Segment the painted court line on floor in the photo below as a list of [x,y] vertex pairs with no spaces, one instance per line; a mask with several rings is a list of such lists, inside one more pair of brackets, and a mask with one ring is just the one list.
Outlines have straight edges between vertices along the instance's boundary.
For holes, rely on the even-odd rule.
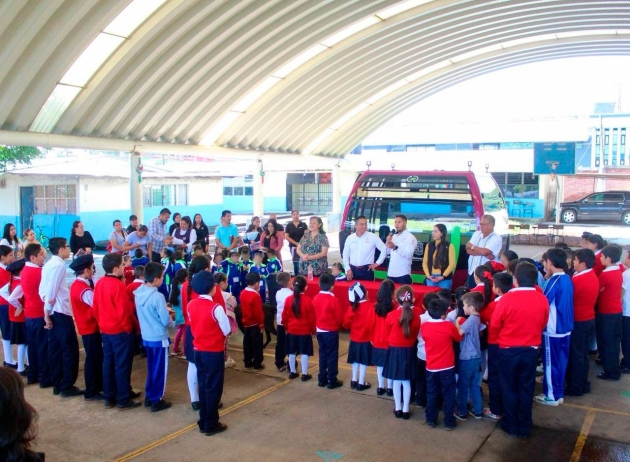
[[591,428],[596,412],[596,411],[591,409],[587,413],[585,417],[583,425],[579,436],[577,440],[571,457],[570,462],[579,462],[583,448]]

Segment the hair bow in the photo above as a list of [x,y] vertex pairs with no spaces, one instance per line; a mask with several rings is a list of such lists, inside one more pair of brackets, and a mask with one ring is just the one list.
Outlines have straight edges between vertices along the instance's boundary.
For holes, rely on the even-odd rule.
[[407,291],[400,297],[401,301],[406,302],[410,302],[411,300],[411,294]]
[[352,304],[353,303],[363,300],[365,295],[365,292],[363,288],[360,283],[356,282],[356,283],[352,285],[349,289],[349,300]]
[[483,274],[483,275],[486,279],[490,279],[492,278],[492,274],[488,271],[485,271]]

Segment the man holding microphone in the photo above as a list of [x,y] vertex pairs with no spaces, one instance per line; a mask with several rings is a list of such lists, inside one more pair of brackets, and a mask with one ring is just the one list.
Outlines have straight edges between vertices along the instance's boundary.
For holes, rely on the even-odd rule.
[[417,246],[417,239],[406,228],[407,218],[404,214],[396,215],[394,223],[395,233],[388,236],[386,242],[387,253],[390,255],[387,278],[398,284],[412,284],[411,269],[413,256]]

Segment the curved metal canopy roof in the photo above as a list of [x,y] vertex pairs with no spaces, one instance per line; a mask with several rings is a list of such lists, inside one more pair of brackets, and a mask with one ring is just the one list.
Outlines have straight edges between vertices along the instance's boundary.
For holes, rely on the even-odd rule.
[[278,152],[343,156],[381,124],[422,99],[449,86],[491,71],[536,61],[582,56],[630,54],[630,0],[610,0],[253,0],[5,0],[0,3],[0,129],[69,135],[116,140],[139,140],[192,145],[202,144]]

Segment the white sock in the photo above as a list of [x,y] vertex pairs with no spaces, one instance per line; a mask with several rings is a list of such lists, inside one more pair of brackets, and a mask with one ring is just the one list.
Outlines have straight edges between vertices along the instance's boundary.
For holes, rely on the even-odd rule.
[[289,368],[291,373],[296,373],[296,355],[294,354],[290,354],[289,357]]
[[378,385],[380,389],[385,388],[385,380],[383,376],[382,375],[383,371],[383,367],[378,366],[377,369],[377,373]]
[[402,380],[403,396],[403,406],[402,408],[403,412],[409,412],[409,407],[411,396],[411,384],[409,380],[404,380],[403,382]]
[[301,355],[301,359],[302,373],[303,375],[307,375],[308,373],[308,355]]
[[359,363],[352,363],[352,380],[353,382],[357,382],[358,381]]
[[395,405],[395,410],[398,411],[402,410],[402,387],[401,389],[402,382],[399,380],[394,380],[393,383],[393,390]]
[[198,384],[197,369],[195,363],[188,362],[187,378],[188,386],[191,399],[191,402],[195,402],[199,401],[199,389]]
[[8,364],[12,364],[12,365],[16,364],[16,361],[13,356],[13,351],[12,346],[9,340],[2,339],[2,342],[4,354],[4,361]]
[[362,385],[365,385],[365,378],[367,367],[367,365],[360,364],[359,367],[359,381],[358,383]]
[[386,379],[387,387],[387,388],[391,388],[393,387],[393,383],[394,381],[390,379]]
[[22,373],[25,369],[25,360],[27,345],[23,344],[19,344],[18,347],[18,366],[17,371]]

